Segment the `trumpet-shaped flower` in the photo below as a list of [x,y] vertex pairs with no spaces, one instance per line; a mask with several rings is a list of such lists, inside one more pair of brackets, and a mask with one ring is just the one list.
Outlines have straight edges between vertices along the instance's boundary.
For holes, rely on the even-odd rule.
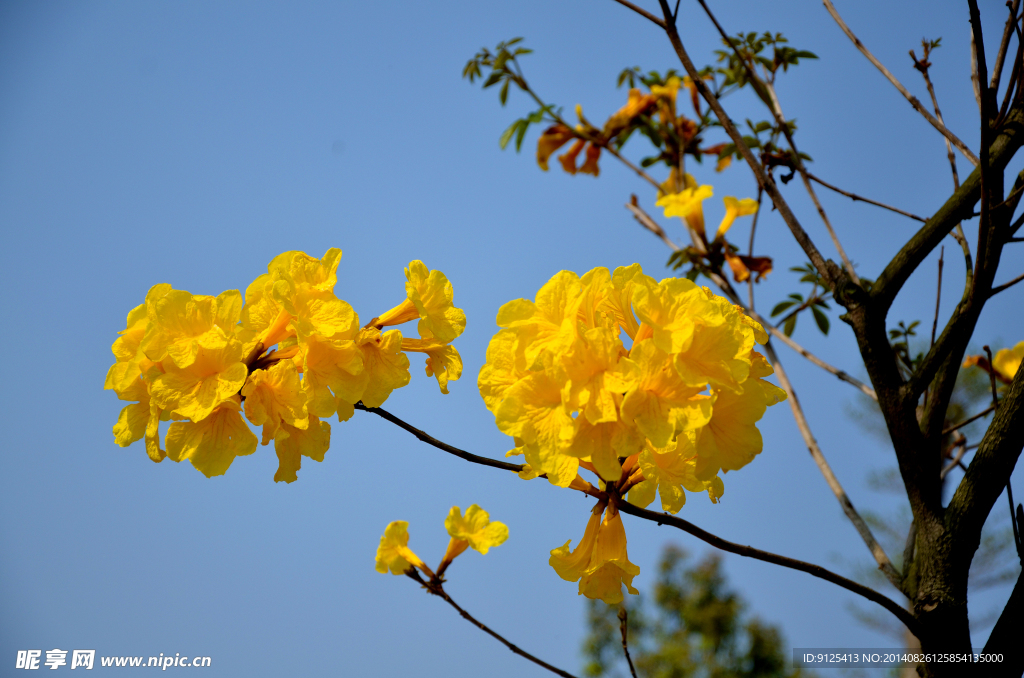
[[617,604],[623,600],[622,587],[624,583],[630,593],[635,595],[639,593],[632,585],[632,580],[640,572],[639,568],[628,560],[626,537],[620,514],[614,507],[609,507],[602,522],[601,515],[605,505],[599,503],[592,513],[583,537],[577,549],[570,551],[571,540],[564,545],[552,551],[549,562],[559,576],[568,581],[579,581],[579,593],[589,598],[602,600],[608,604]]
[[297,479],[296,472],[301,468],[301,458],[305,456],[319,462],[323,462],[325,453],[329,449],[331,428],[329,423],[320,421],[316,416],[310,415],[307,420],[301,422],[301,426],[293,426],[283,422],[275,435],[275,450],[279,460],[279,467],[274,477],[275,482],[291,483]]
[[442,393],[448,394],[448,382],[460,379],[463,369],[463,363],[460,355],[455,347],[439,341],[428,333],[418,339],[409,339],[403,338],[401,348],[402,352],[419,352],[427,355],[425,369],[426,376],[435,376]]
[[171,423],[166,436],[167,456],[177,463],[187,458],[194,467],[208,477],[224,474],[237,456],[251,455],[257,448],[258,440],[248,427],[239,412],[241,400],[236,396],[219,404],[210,415],[197,422],[181,421]]
[[706,239],[704,217],[702,205],[704,200],[713,196],[713,188],[708,185],[699,185],[691,188],[687,188],[678,193],[664,195],[656,201],[656,205],[663,208],[666,217],[678,216],[682,218],[687,224],[702,240]]
[[225,291],[216,297],[197,295],[181,290],[170,290],[165,294],[147,303],[147,311],[150,322],[141,345],[142,350],[151,361],[158,362],[168,356],[175,366],[183,369],[191,366],[204,346],[217,342],[221,336],[233,336],[242,308],[241,294],[236,290]]
[[704,384],[694,385],[683,379],[675,368],[673,357],[661,349],[652,341],[642,341],[635,344],[630,353],[630,357],[640,369],[641,377],[635,387],[627,391],[622,401],[621,409],[623,418],[634,422],[655,448],[664,448],[680,432],[697,430],[707,424],[711,416],[711,398],[701,393],[704,389]]
[[437,571],[438,575],[442,574],[454,559],[470,547],[485,555],[490,548],[498,546],[508,539],[508,527],[502,523],[490,521],[488,513],[474,503],[468,508],[464,517],[459,507],[453,506],[445,520],[445,526],[450,536],[449,545]]
[[334,340],[311,335],[303,344],[303,387],[308,398],[309,413],[325,418],[335,413],[338,399],[353,405],[363,397],[370,379],[370,372],[366,365],[367,359],[366,354],[353,339]]
[[543,132],[538,139],[537,152],[537,163],[543,171],[548,171],[549,167],[548,163],[551,155],[554,153],[566,143],[574,138],[575,134],[568,126],[557,124],[550,127]]
[[375,568],[377,572],[384,573],[390,572],[394,575],[403,575],[415,567],[424,568],[424,563],[408,546],[409,535],[407,530],[408,526],[408,521],[394,521],[387,526],[377,549]]
[[171,359],[164,365],[166,372],[155,378],[150,392],[153,399],[161,408],[174,411],[196,423],[210,415],[216,407],[239,392],[247,378],[247,366],[241,362],[243,348],[241,343],[225,334],[218,326],[208,331],[197,341],[197,351],[187,368],[178,367]]
[[309,420],[305,396],[301,391],[301,385],[298,372],[293,362],[285,360],[264,369],[255,370],[248,378],[240,393],[245,399],[245,417],[256,426],[263,426],[262,444],[266,445],[276,436],[282,425],[305,429]]
[[698,457],[697,476],[703,479],[710,479],[720,469],[726,471],[737,470],[750,463],[763,447],[762,436],[756,425],[769,406],[785,400],[785,392],[762,379],[751,379],[743,384],[743,390],[739,392],[723,389],[715,391],[712,418],[708,425],[702,429],[696,441]]
[[377,328],[367,328],[360,331],[356,343],[363,355],[364,368],[367,372],[367,385],[361,398],[364,405],[368,407],[378,407],[383,404],[394,390],[408,384],[410,380],[408,357],[401,351],[402,336],[399,331],[393,329],[382,334]]
[[726,210],[725,216],[723,218],[716,233],[716,239],[723,238],[737,217],[751,215],[756,213],[758,208],[757,202],[753,199],[747,198],[739,200],[734,197],[728,196],[723,199]]
[[453,289],[451,284],[443,273],[437,270],[429,271],[422,261],[411,261],[405,272],[407,280],[405,286],[407,297],[405,301],[376,318],[374,325],[379,328],[401,324],[419,318],[419,335],[432,337],[441,343],[449,343],[463,333],[466,323],[465,312],[453,306]]

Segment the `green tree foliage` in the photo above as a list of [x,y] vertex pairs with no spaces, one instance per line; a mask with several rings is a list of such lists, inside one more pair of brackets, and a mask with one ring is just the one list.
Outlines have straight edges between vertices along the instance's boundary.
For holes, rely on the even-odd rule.
[[[729,586],[718,556],[709,555],[696,563],[691,562],[686,552],[670,544],[663,551],[652,595],[643,593],[628,609],[628,647],[639,677],[649,678],[807,678],[810,674],[793,667],[779,628],[744,614],[745,603]],[[588,601],[588,635],[584,643],[587,676],[628,676],[629,672],[622,649],[618,609],[598,601]]]

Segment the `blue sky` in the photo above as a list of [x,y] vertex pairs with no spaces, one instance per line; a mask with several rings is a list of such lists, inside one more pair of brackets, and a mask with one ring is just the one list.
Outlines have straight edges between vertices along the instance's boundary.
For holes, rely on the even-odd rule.
[[[409,520],[413,548],[428,561],[439,560],[447,541],[442,522],[450,506],[479,503],[511,528],[509,542],[484,557],[470,552],[449,569],[449,592],[464,607],[521,646],[570,671],[579,671],[584,601],[546,565],[549,550],[581,536],[590,504],[578,495],[450,458],[369,414],[333,426],[332,447],[323,463],[307,462],[293,485],[272,483],[277,458],[269,447],[236,461],[225,477],[206,479],[188,464],[152,464],[141,447],[117,448],[110,432],[122,403],[101,388],[113,341],[128,312],[159,281],[203,295],[244,288],[283,250],[344,250],[336,292],[367,319],[403,299],[403,267],[416,258],[447,274],[470,321],[458,345],[466,373],[443,397],[414,357],[412,385],[395,393],[384,407],[445,441],[496,458],[511,446],[483,405],[474,383],[501,303],[533,294],[554,272],[639,263],[654,277],[666,275],[667,249],[634,223],[622,206],[634,191],[652,213],[654,197],[644,184],[606,157],[600,179],[538,170],[530,136],[522,155],[498,149],[498,136],[530,103],[515,93],[503,111],[495,94],[460,80],[461,66],[480,47],[521,34],[536,52],[522,62],[531,83],[547,99],[601,121],[626,99],[614,82],[622,67],[680,67],[657,29],[613,2],[438,3],[0,2],[0,308],[11,342],[0,365],[3,448],[0,463],[0,665],[5,676],[18,649],[96,649],[99,655],[209,655],[214,675],[542,675],[405,580],[373,572],[376,543],[388,521]],[[779,96],[816,174],[845,188],[928,216],[952,188],[942,139],[856,51],[817,3],[712,2],[727,30],[778,30],[820,57],[781,77]],[[728,475],[721,505],[693,495],[680,515],[728,539],[849,571],[872,561],[812,463],[784,404],[762,420],[766,448],[750,467]],[[906,53],[923,37],[942,37],[932,74],[948,126],[977,149],[977,109],[970,91],[966,5],[917,1],[885,4],[841,3],[837,7],[868,46],[920,99],[928,96]],[[801,574],[727,555],[724,567],[756,616],[781,625],[792,647],[891,647],[893,641],[856,623],[847,610],[854,596]],[[779,346],[816,436],[856,506],[886,512],[896,505],[866,486],[869,472],[894,465],[893,452],[849,418],[858,393]],[[872,278],[915,229],[915,222],[827,193],[821,197],[859,271]],[[759,225],[759,250],[776,257],[776,270],[757,290],[762,310],[799,288],[788,267],[804,261],[780,219],[766,210]],[[631,558],[643,568],[637,586],[650,587],[660,547],[670,540],[700,554],[704,544],[649,523],[627,520]],[[977,344],[1012,345],[1024,336],[1017,292],[992,300],[979,323]],[[851,333],[836,319],[826,340],[805,320],[794,335],[810,349],[857,375],[858,356]],[[907,286],[888,319],[930,322],[935,292],[934,255]],[[681,33],[694,60],[707,64],[718,46],[707,19],[684,2]],[[721,195],[754,196],[753,179],[738,165],[719,176],[706,165],[695,172]],[[783,190],[823,252],[836,257],[802,190],[795,181]],[[941,312],[951,312],[964,280],[949,239]],[[991,59],[1001,29],[1002,3],[982,2]],[[743,93],[725,101],[735,119],[762,115]],[[1006,587],[972,597],[980,616],[1007,596]],[[1020,274],[1021,254],[1009,250],[998,282]],[[713,223],[721,210],[717,197],[705,207]],[[663,221],[674,239],[684,239],[679,225]],[[733,228],[745,243],[747,222]]]

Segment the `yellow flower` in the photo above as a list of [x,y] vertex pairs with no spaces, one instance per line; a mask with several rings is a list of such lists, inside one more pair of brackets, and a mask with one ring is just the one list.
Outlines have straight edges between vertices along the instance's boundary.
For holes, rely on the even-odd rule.
[[268,273],[257,278],[246,291],[246,304],[242,314],[242,325],[256,335],[266,349],[292,336],[307,337],[314,333],[330,339],[340,334],[350,339],[359,329],[358,317],[349,304],[337,298],[333,291],[337,279],[336,270],[342,254],[338,248],[328,250],[320,260],[298,251],[289,251],[275,257],[268,266]]
[[279,460],[279,467],[274,477],[275,482],[291,483],[297,479],[296,472],[301,468],[301,457],[305,456],[321,463],[330,445],[331,426],[326,422],[322,422],[313,414],[299,426],[293,426],[283,422],[275,435],[275,450]]
[[702,185],[692,188],[687,188],[678,193],[665,195],[656,201],[656,205],[663,208],[666,217],[678,216],[682,218],[693,231],[697,233],[702,240],[706,239],[702,201],[713,196],[713,188],[709,185]]
[[248,378],[240,394],[245,398],[245,416],[252,424],[263,427],[262,444],[267,445],[277,434],[282,425],[304,429],[308,426],[309,416],[304,395],[301,391],[301,385],[299,375],[293,362],[288,360],[284,360],[264,369],[255,370]]
[[716,234],[716,239],[723,238],[737,217],[751,215],[756,213],[758,208],[756,200],[748,198],[738,200],[733,197],[724,197],[724,203],[726,212]]
[[313,335],[307,338],[302,344],[303,388],[308,399],[309,413],[324,418],[331,416],[338,409],[337,400],[353,405],[362,398],[370,379],[370,372],[367,368],[365,354],[353,339],[332,340]]
[[450,541],[443,559],[437,570],[437,574],[441,575],[455,558],[470,547],[485,555],[491,547],[499,546],[508,539],[508,527],[502,523],[490,521],[488,513],[475,504],[468,508],[464,517],[459,507],[453,505],[445,521],[445,526],[450,536]]
[[1024,341],[1017,344],[1014,348],[1010,349],[1005,348],[998,351],[993,358],[993,367],[1006,383],[1012,382],[1021,365],[1024,360]]
[[425,372],[427,376],[435,376],[442,393],[448,394],[448,381],[457,381],[461,376],[463,368],[462,358],[455,347],[439,341],[428,334],[417,339],[402,339],[401,350],[405,352],[419,352],[427,355]]
[[548,163],[550,156],[566,143],[576,136],[571,129],[561,124],[556,124],[544,131],[538,139],[537,152],[537,163],[543,171],[549,171]]
[[444,344],[450,343],[464,331],[466,323],[465,312],[453,306],[453,289],[451,284],[443,273],[437,270],[429,271],[422,261],[411,261],[405,272],[407,280],[405,287],[407,296],[405,301],[376,318],[373,324],[379,328],[401,324],[419,318],[419,332],[421,336],[429,336]]
[[630,593],[635,595],[639,593],[632,585],[632,580],[640,572],[639,567],[628,560],[626,536],[619,512],[611,505],[605,513],[604,520],[600,520],[604,505],[599,503],[593,511],[582,540],[576,550],[570,551],[571,540],[564,545],[552,551],[549,562],[559,576],[568,581],[579,581],[579,593],[589,598],[602,600],[608,604],[617,604],[623,600],[622,587],[623,583]]
[[364,369],[368,372],[366,388],[360,400],[368,407],[378,407],[383,404],[394,390],[408,384],[410,380],[408,357],[401,351],[402,335],[398,330],[391,330],[382,334],[378,328],[367,328],[360,331],[356,343],[363,355]]
[[403,575],[414,567],[425,568],[423,561],[407,547],[409,536],[407,530],[409,524],[405,521],[394,521],[388,525],[377,549],[375,568],[377,572],[384,573],[390,572],[395,575]]
[[639,366],[641,377],[637,385],[626,393],[622,401],[621,410],[624,419],[633,421],[656,449],[666,447],[677,434],[698,429],[706,424],[711,418],[711,398],[700,393],[705,389],[703,384],[695,386],[684,381],[674,367],[672,356],[659,348],[653,341],[640,341],[630,350],[630,358]]
[[656,284],[647,281],[636,286],[633,298],[633,307],[637,317],[652,330],[654,344],[667,353],[676,354],[688,348],[693,338],[694,330],[699,319],[714,312],[704,292],[692,282],[684,278],[667,278]]
[[187,458],[194,467],[208,477],[224,474],[237,456],[251,455],[257,448],[258,441],[239,413],[240,399],[236,397],[221,403],[211,414],[197,423],[180,421],[171,423],[166,436],[167,456],[177,463]]
[[486,361],[478,376],[478,388],[488,409],[494,414],[506,393],[514,384],[527,375],[524,346],[518,339],[518,333],[512,329],[502,329],[492,337],[486,352]]
[[711,422],[701,430],[696,442],[698,457],[696,473],[700,479],[710,479],[720,469],[725,471],[738,470],[752,461],[754,457],[761,452],[763,445],[762,436],[756,425],[766,411],[766,407],[785,400],[785,392],[762,379],[748,379],[740,392],[725,389],[715,390]]
[[642,507],[646,507],[653,502],[656,492],[660,496],[662,509],[673,514],[677,513],[687,501],[684,489],[693,492],[706,491],[709,481],[702,481],[696,477],[697,452],[693,442],[694,433],[685,433],[680,435],[664,449],[655,449],[649,443],[639,455],[638,462],[644,478],[642,482],[630,489],[628,496],[630,503]]
[[167,372],[155,378],[151,390],[151,397],[163,409],[171,410],[197,423],[210,415],[216,407],[239,392],[247,378],[247,367],[241,361],[243,348],[241,343],[225,334],[219,327],[215,326],[196,340],[196,352],[186,368],[178,367],[172,360],[163,365]]
[[149,326],[148,309],[150,304],[165,295],[173,288],[168,284],[159,284],[152,287],[148,292],[144,303],[136,307],[128,314],[126,328],[120,332],[120,336],[111,347],[117,361],[109,368],[105,381],[104,388],[114,390],[120,396],[122,391],[132,388],[134,383],[153,363],[145,355],[141,349],[141,344]]
[[216,297],[197,295],[181,290],[171,290],[162,296],[151,301],[147,301],[149,324],[140,347],[150,360],[158,363],[168,356],[175,366],[183,369],[191,366],[204,346],[218,342],[222,336],[233,336],[241,313],[242,301],[240,293],[236,290],[225,291]]

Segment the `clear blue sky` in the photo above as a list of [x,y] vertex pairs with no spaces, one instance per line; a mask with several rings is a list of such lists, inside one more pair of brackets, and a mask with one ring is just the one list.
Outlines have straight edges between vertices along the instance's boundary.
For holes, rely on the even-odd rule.
[[[129,310],[159,281],[205,295],[246,287],[280,251],[343,249],[337,293],[368,318],[402,300],[405,265],[417,258],[447,274],[470,321],[458,343],[466,372],[445,397],[413,358],[413,384],[394,395],[385,407],[451,444],[497,458],[511,446],[484,407],[474,383],[501,303],[533,294],[554,272],[639,263],[655,278],[666,274],[664,245],[636,226],[622,206],[633,191],[654,211],[648,187],[605,158],[600,179],[538,170],[529,152],[499,151],[499,133],[529,105],[516,94],[502,111],[495,94],[460,80],[461,66],[481,46],[522,34],[537,52],[522,64],[538,92],[570,110],[579,101],[591,119],[602,120],[625,101],[613,83],[622,67],[679,68],[662,34],[614,2],[258,3],[0,2],[0,307],[9,344],[0,366],[3,443],[0,458],[0,674],[8,675],[17,649],[95,649],[99,655],[210,655],[209,676],[543,676],[406,580],[373,572],[376,542],[389,520],[409,520],[413,548],[429,561],[439,560],[447,541],[442,522],[450,506],[479,503],[511,528],[509,542],[484,557],[469,552],[449,570],[449,593],[466,608],[520,645],[569,671],[579,671],[584,601],[547,566],[548,550],[581,536],[590,503],[575,494],[449,458],[370,414],[333,426],[333,444],[323,464],[307,462],[293,485],[272,483],[277,460],[270,446],[237,461],[226,476],[208,480],[186,463],[153,465],[141,447],[117,448],[110,431],[122,404],[102,388],[110,347]],[[728,30],[778,30],[822,58],[782,77],[779,94],[819,177],[928,216],[952,187],[941,139],[854,49],[818,3],[712,2]],[[841,569],[872,562],[805,451],[785,404],[764,418],[765,451],[748,469],[728,475],[720,506],[693,495],[681,515],[729,539]],[[906,53],[924,36],[944,38],[932,71],[948,126],[977,149],[976,107],[970,92],[966,4],[964,2],[837,3],[871,49],[922,99],[928,96]],[[783,626],[790,646],[893,646],[893,640],[858,625],[847,610],[853,596],[805,575],[729,556],[725,569],[756,615]],[[858,394],[780,347],[819,441],[857,506],[886,512],[894,503],[866,487],[868,473],[894,464],[891,451],[847,416]],[[916,227],[912,221],[826,194],[825,204],[861,273],[871,278]],[[776,214],[763,214],[759,248],[777,258],[777,269],[757,291],[764,309],[798,287],[787,267],[804,261]],[[669,540],[702,554],[703,545],[669,528],[628,520],[630,557],[643,568],[636,585],[649,588],[660,547]],[[977,344],[1011,345],[1024,337],[1018,293],[996,297],[981,319]],[[850,331],[836,319],[826,341],[804,321],[795,336],[812,350],[856,374],[858,359]],[[908,286],[889,318],[930,322],[935,281],[933,256]],[[709,63],[717,42],[695,3],[683,3],[682,34],[695,61]],[[721,195],[754,196],[751,176],[738,166],[718,177],[706,166],[697,173]],[[821,249],[836,256],[795,181],[784,189]],[[948,255],[942,312],[951,312],[963,280],[957,257]],[[982,3],[991,56],[1004,11],[1000,1]],[[972,598],[980,616],[1006,597],[1006,587]],[[726,101],[737,120],[755,114],[744,94]],[[1021,273],[1021,255],[1010,250],[1000,281]],[[709,221],[720,215],[718,197],[708,204]]]

